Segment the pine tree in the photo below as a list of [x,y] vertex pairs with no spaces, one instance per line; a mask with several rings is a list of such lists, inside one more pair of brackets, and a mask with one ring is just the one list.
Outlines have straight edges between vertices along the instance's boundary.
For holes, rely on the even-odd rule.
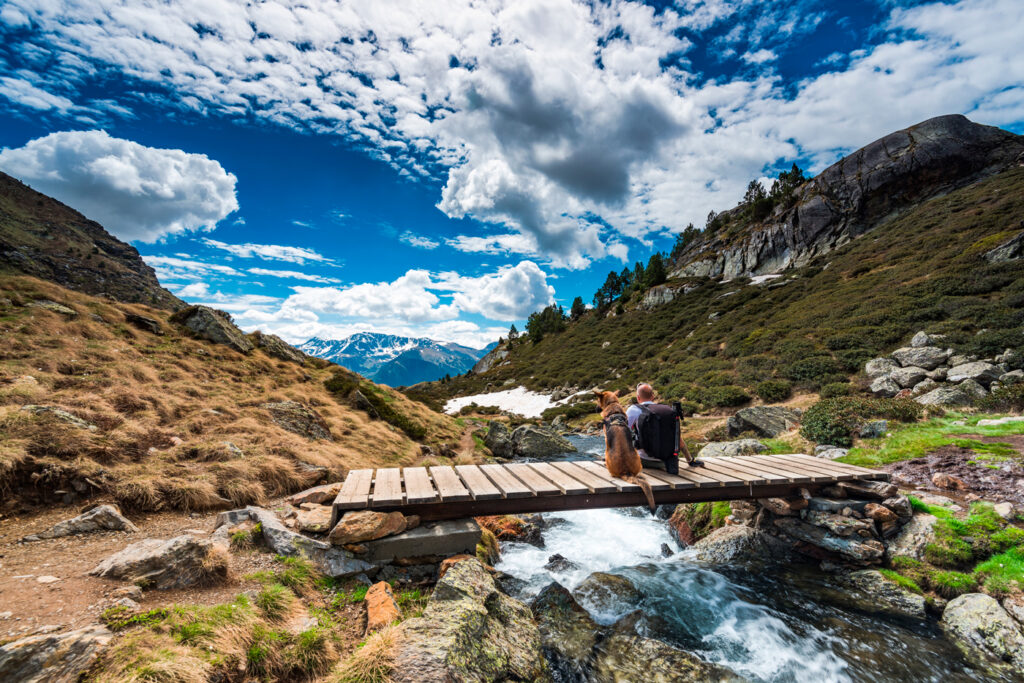
[[573,300],[570,312],[570,318],[574,321],[579,319],[585,314],[586,310],[582,297],[578,296]]
[[656,252],[651,256],[644,273],[644,286],[648,288],[665,283],[667,276],[663,258],[661,253]]

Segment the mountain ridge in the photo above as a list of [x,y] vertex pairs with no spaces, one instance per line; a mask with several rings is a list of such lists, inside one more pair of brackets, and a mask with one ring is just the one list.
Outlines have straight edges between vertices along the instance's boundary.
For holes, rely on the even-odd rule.
[[332,361],[377,382],[393,386],[407,386],[421,382],[440,379],[446,375],[458,375],[467,371],[492,348],[493,344],[483,349],[475,349],[452,342],[440,342],[426,338],[410,337],[372,332],[359,332],[342,339],[311,338],[297,347],[305,353]]

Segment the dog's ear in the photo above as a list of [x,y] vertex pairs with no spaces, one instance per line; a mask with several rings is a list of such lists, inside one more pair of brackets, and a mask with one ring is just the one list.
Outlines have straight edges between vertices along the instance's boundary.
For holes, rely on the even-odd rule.
[[617,391],[611,392],[613,397],[614,396],[615,398],[619,398],[619,390],[615,390]]
[[604,392],[600,390],[594,390],[594,394],[596,401],[600,402],[603,398],[604,396]]

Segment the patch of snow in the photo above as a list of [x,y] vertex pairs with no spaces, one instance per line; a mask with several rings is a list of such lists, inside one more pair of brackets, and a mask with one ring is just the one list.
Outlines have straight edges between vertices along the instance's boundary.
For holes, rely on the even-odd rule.
[[768,274],[764,275],[751,276],[750,280],[751,280],[750,284],[755,285],[759,285],[771,280],[776,279],[782,277],[782,274]]
[[463,407],[475,402],[478,406],[493,406],[505,411],[515,413],[527,418],[533,418],[540,417],[544,410],[567,402],[572,396],[559,401],[552,401],[551,396],[528,390],[524,387],[519,386],[512,389],[489,393],[453,398],[445,403],[444,412],[451,414],[456,413]]

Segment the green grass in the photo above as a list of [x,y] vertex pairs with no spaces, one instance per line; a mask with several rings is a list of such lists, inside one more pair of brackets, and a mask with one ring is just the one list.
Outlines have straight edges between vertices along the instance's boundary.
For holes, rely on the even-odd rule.
[[923,592],[922,588],[913,580],[894,571],[889,569],[879,569],[880,573],[889,580],[914,593],[922,594]]
[[265,617],[271,620],[279,620],[285,615],[295,599],[294,593],[286,587],[278,583],[273,583],[264,587],[255,598],[255,603]]
[[868,440],[862,446],[854,448],[840,462],[867,467],[875,467],[899,461],[922,457],[932,451],[944,446],[953,445],[972,450],[979,455],[975,460],[980,464],[1020,457],[1018,452],[1008,443],[986,443],[972,439],[956,437],[956,434],[976,433],[983,436],[999,436],[1024,434],[1024,423],[1012,423],[1004,425],[987,427],[976,427],[977,420],[992,416],[981,415],[968,418],[965,425],[953,424],[966,419],[963,415],[951,414],[941,418],[935,418],[919,423],[893,426],[889,438]]
[[972,575],[954,571],[939,571],[933,572],[930,576],[930,581],[932,589],[941,596],[949,599],[954,598],[965,593],[971,592],[977,587],[977,579]]
[[1006,595],[1024,590],[1024,544],[994,556],[976,566],[974,570],[975,576],[983,582],[986,592],[999,596]]
[[907,497],[913,509],[919,512],[932,515],[941,519],[955,517],[954,513],[950,510],[944,507],[925,503],[914,496],[908,495]]

